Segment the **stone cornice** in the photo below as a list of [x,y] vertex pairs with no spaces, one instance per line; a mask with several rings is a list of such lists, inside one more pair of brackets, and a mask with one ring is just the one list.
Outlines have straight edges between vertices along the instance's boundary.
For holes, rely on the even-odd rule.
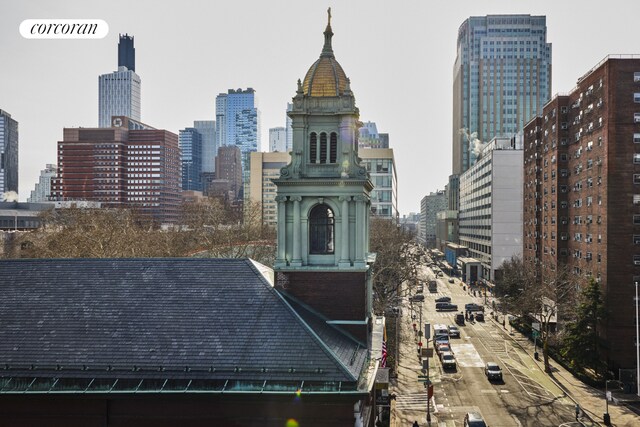
[[278,187],[293,186],[305,186],[314,185],[331,186],[360,185],[369,191],[373,190],[374,187],[372,183],[369,179],[365,180],[355,179],[321,179],[323,178],[311,179],[308,178],[304,179],[275,179],[271,181]]

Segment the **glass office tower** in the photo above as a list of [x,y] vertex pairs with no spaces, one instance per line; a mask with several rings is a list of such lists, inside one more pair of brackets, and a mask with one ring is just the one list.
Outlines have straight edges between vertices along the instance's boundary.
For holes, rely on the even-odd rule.
[[529,120],[539,114],[551,95],[551,44],[546,41],[546,17],[526,15],[490,15],[482,17],[471,17],[464,21],[458,30],[457,55],[454,66],[453,87],[453,174],[460,174],[467,170],[475,161],[482,145],[495,137],[511,137],[520,131]]

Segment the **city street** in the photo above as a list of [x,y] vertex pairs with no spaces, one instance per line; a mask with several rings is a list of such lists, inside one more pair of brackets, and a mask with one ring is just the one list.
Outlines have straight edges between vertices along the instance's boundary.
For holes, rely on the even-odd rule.
[[[583,418],[580,423],[575,421],[575,404],[539,367],[528,353],[523,350],[517,335],[511,336],[508,323],[505,329],[499,321],[493,319],[488,301],[483,322],[468,322],[460,328],[461,338],[451,338],[451,348],[457,360],[457,369],[444,371],[436,353],[430,361],[429,377],[434,386],[434,396],[431,403],[431,425],[444,426],[462,426],[466,412],[480,412],[489,426],[567,426],[592,425]],[[413,323],[419,324],[421,309],[423,328],[425,323],[453,325],[455,314],[462,312],[466,303],[484,304],[484,298],[472,296],[457,279],[451,284],[446,276],[438,279],[438,291],[434,293],[425,292],[424,302],[407,302],[402,319],[400,358],[397,388],[393,391],[397,396],[394,414],[395,426],[411,426],[415,420],[422,426],[426,426],[427,394],[424,385],[418,381],[418,375],[423,375],[417,349],[418,335],[413,332]],[[484,368],[486,362],[496,362],[502,369],[504,381],[491,382],[485,377]],[[434,299],[444,296],[450,297],[452,303],[458,305],[458,311],[436,312]],[[423,273],[425,278],[434,274],[426,267]]]

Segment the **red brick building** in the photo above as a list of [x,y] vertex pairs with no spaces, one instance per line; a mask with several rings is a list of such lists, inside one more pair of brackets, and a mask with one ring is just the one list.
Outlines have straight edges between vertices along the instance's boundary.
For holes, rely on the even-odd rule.
[[177,221],[181,202],[180,169],[180,153],[177,135],[169,131],[156,129],[140,123],[126,117],[113,117],[111,128],[64,128],[63,141],[58,141],[58,173],[52,187],[52,194],[58,200],[87,200],[101,202],[103,207],[128,207],[138,209],[141,213],[150,215],[159,222],[164,223]]
[[611,368],[635,368],[635,330],[634,283],[640,280],[640,58],[625,58],[609,56],[579,79],[575,88],[568,95],[557,95],[543,109],[542,117],[535,118],[525,126],[524,239],[523,257],[526,261],[535,263],[542,279],[565,263],[575,275],[592,276],[600,283],[607,303],[607,319],[602,325],[601,336],[604,341],[603,356]]

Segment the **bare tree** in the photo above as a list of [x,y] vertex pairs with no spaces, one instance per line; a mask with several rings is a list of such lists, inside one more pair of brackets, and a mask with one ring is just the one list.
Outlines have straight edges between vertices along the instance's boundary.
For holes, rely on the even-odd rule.
[[403,289],[401,285],[406,282],[412,287],[418,282],[418,268],[423,255],[421,248],[416,245],[413,240],[414,236],[398,225],[396,221],[373,217],[370,223],[370,251],[376,253],[376,260],[372,268],[374,300],[374,311],[378,313],[384,313],[387,307],[397,304],[398,299],[402,296]]
[[549,345],[554,337],[552,326],[556,325],[564,319],[572,316],[575,305],[577,290],[587,279],[581,276],[573,274],[567,266],[561,265],[554,270],[547,270],[542,274],[537,274],[533,265],[525,263],[520,257],[516,256],[504,262],[501,268],[502,274],[496,285],[496,295],[500,298],[501,302],[508,311],[522,317],[528,318],[540,324],[540,337],[542,345],[545,370],[550,372],[549,357]]

